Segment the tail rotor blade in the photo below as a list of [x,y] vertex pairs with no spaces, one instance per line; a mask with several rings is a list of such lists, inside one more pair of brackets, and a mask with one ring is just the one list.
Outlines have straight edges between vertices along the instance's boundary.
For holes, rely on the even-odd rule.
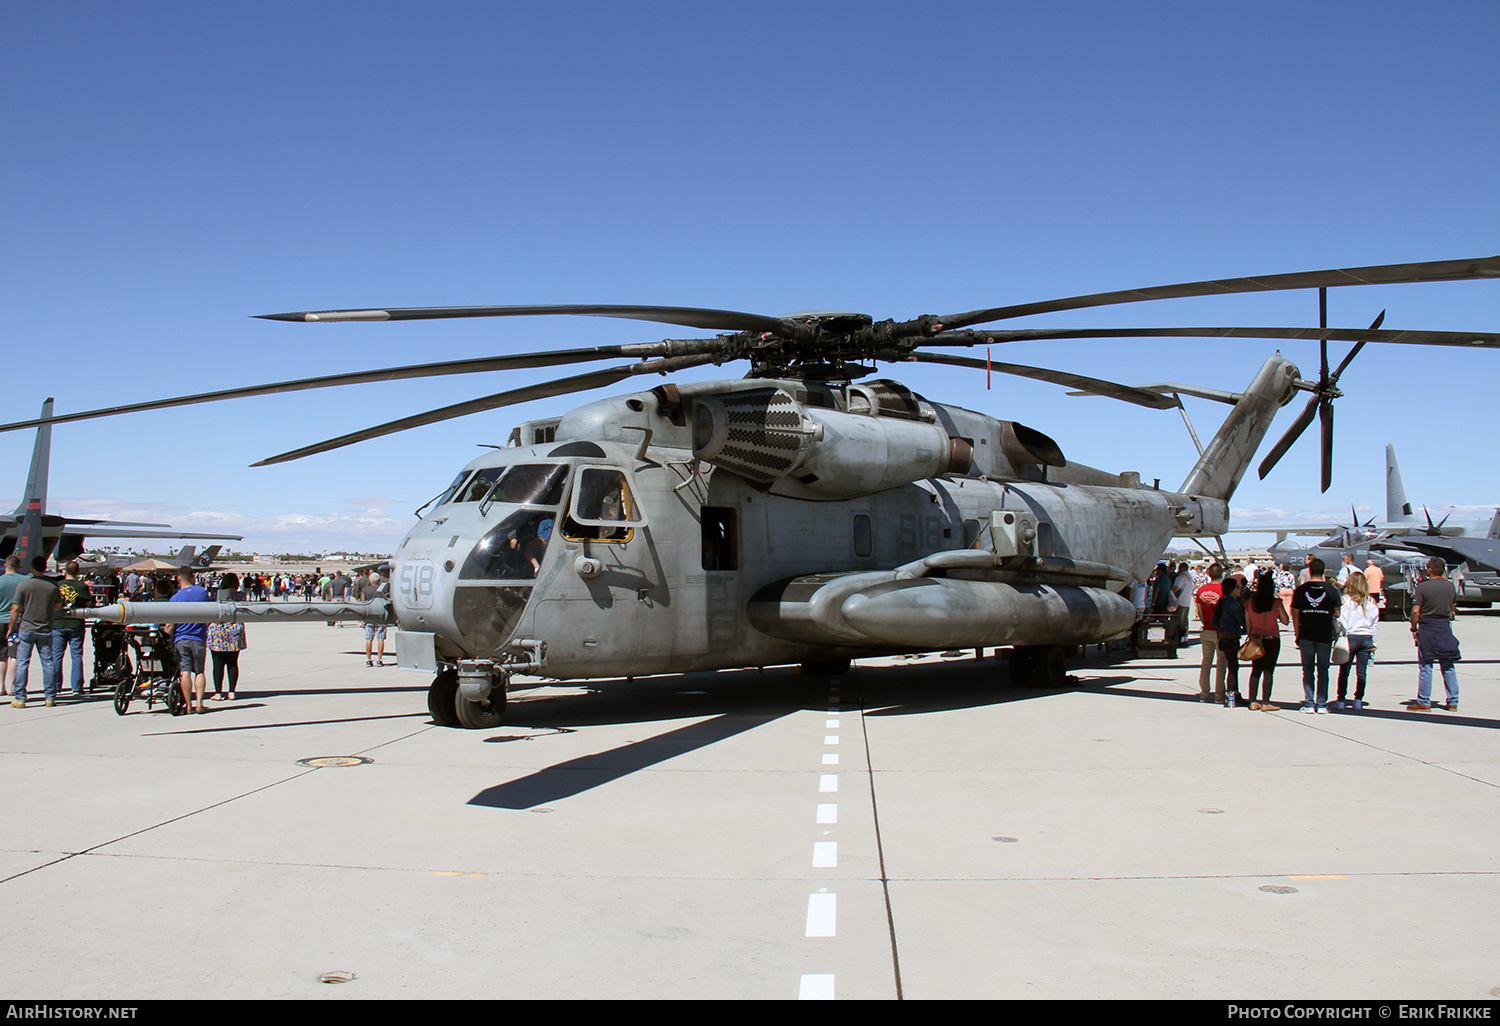
[[1319,411],[1322,433],[1321,472],[1321,491],[1326,493],[1331,484],[1333,448],[1334,413],[1332,400],[1324,399],[1319,402]]
[[[1329,379],[1329,384],[1335,384],[1343,372],[1366,344],[1368,340],[1359,340],[1334,371]],[[1378,330],[1384,319],[1386,311],[1382,310],[1372,323],[1368,330],[1372,332]]]
[[1261,463],[1258,469],[1259,477],[1263,480],[1311,423],[1318,409],[1319,397],[1314,395],[1297,419]]

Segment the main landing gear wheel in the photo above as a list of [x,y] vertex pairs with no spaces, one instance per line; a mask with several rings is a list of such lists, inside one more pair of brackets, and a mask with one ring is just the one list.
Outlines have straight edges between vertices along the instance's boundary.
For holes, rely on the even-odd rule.
[[456,670],[450,668],[444,670],[438,674],[428,689],[428,708],[433,720],[437,725],[447,727],[460,727],[455,705],[458,686],[458,676]]
[[851,665],[851,658],[820,661],[812,661],[800,663],[801,672],[805,675],[817,675],[840,676],[848,672]]
[[118,715],[125,715],[133,696],[134,686],[133,678],[127,677],[119,682],[114,689],[113,704]]
[[1010,682],[1019,686],[1059,688],[1067,685],[1067,650],[1064,646],[1052,645],[1048,646],[1018,646],[1012,649],[1009,664]]

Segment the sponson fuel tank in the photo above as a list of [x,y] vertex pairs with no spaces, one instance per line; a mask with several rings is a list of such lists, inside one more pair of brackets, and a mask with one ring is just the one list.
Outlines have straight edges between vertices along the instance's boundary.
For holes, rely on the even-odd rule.
[[760,631],[793,642],[842,646],[907,649],[1055,644],[1087,644],[1118,636],[1132,627],[1136,612],[1130,600],[1103,587],[1084,584],[1009,582],[941,577],[903,577],[889,570],[838,575],[817,575],[780,581],[758,591],[749,604],[749,618]]

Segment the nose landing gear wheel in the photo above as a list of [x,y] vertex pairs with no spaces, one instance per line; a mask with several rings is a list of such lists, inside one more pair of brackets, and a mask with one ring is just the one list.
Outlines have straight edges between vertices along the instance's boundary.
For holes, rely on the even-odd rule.
[[455,709],[459,725],[468,729],[488,729],[500,726],[503,722],[506,700],[503,686],[492,690],[488,699],[481,703],[470,702],[460,694],[455,694]]

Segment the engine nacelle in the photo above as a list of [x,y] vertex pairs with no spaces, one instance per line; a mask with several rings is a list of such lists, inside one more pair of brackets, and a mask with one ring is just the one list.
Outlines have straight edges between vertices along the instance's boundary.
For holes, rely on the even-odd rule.
[[926,421],[804,407],[783,388],[772,387],[697,398],[692,408],[694,457],[732,472],[781,495],[814,500],[836,500],[857,497],[947,473],[969,473],[974,450],[966,440],[951,438],[941,426]]

